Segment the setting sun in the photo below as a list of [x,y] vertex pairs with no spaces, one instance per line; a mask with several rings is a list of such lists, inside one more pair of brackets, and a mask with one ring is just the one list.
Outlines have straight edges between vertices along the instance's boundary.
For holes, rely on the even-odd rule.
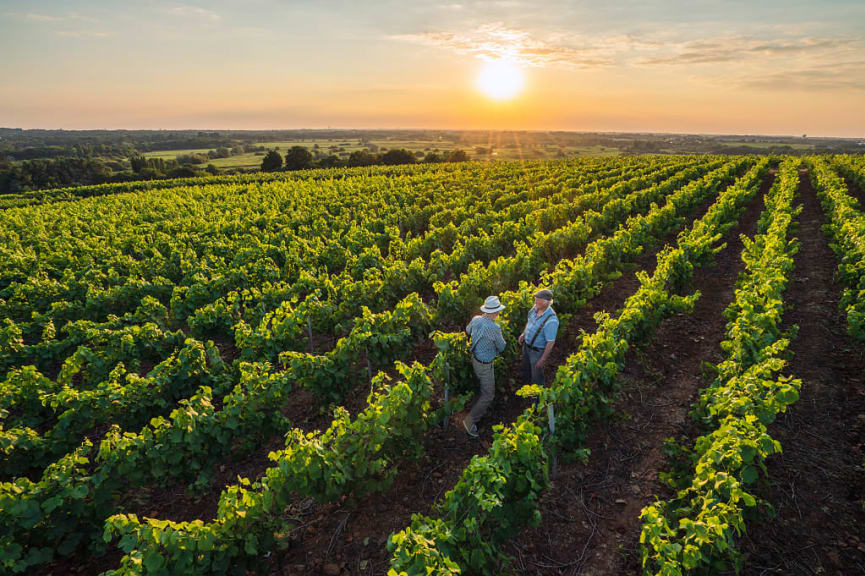
[[486,63],[479,73],[477,80],[477,86],[485,95],[493,99],[502,100],[513,98],[522,90],[524,81],[523,71],[515,64],[507,60],[494,60]]

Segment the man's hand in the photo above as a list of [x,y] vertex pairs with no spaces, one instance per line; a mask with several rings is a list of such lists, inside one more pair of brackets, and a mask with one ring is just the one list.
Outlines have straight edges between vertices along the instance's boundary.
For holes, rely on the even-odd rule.
[[535,365],[535,368],[539,370],[542,369],[547,359],[548,358],[555,343],[555,341],[547,341],[543,354]]
[[521,346],[524,343],[525,337],[524,333],[521,333],[518,338],[518,342]]

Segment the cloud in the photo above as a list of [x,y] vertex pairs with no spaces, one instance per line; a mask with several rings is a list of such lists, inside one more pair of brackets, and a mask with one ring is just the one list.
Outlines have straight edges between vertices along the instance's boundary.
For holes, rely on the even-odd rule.
[[663,46],[674,53],[643,58],[637,63],[650,66],[659,65],[681,65],[718,63],[736,61],[745,59],[782,57],[786,56],[835,55],[839,52],[859,49],[864,41],[859,38],[824,38],[804,37],[793,39],[757,40],[740,37],[725,37],[712,39],[679,43],[669,43]]
[[690,78],[716,84],[765,91],[820,91],[865,89],[865,38],[853,36],[821,37],[793,34],[789,31],[779,30],[765,38],[738,36],[717,36],[685,41],[680,34],[605,34],[579,36],[563,31],[548,32],[541,37],[526,30],[508,26],[499,22],[484,25],[464,31],[439,31],[391,35],[390,39],[433,47],[485,60],[508,59],[528,67],[559,67],[575,69],[610,68],[615,64],[617,70],[672,68],[687,68]]
[[55,32],[58,36],[80,38],[103,38],[113,36],[113,33],[99,30],[56,30]]
[[40,22],[52,22],[61,21],[64,19],[61,17],[36,13],[23,13],[17,14],[17,13],[13,14],[24,20]]
[[49,23],[74,22],[98,22],[95,18],[84,16],[76,12],[70,12],[63,15],[58,15],[30,12],[5,12],[4,14],[10,17],[30,22]]
[[552,40],[544,40],[534,37],[527,31],[507,26],[502,23],[490,23],[465,32],[427,32],[391,35],[391,39],[440,48],[486,60],[508,59],[524,66],[538,67],[555,66],[586,68],[603,66],[613,63],[606,50],[586,47],[576,48],[567,43],[563,34],[554,35]]
[[757,75],[753,74],[741,77],[738,82],[744,87],[761,90],[780,91],[829,91],[845,89],[865,90],[865,61],[847,62],[832,66],[824,67],[809,67],[792,70],[780,70]]
[[[64,37],[87,38],[100,38],[113,36],[113,33],[95,29],[77,29],[72,27],[100,22],[97,19],[82,15],[76,12],[70,12],[60,15],[29,12],[5,12],[4,15],[23,21],[46,25],[56,29],[52,30],[56,35]],[[54,28],[66,25],[70,28]]]
[[213,22],[221,21],[221,15],[215,12],[197,6],[187,5],[176,5],[174,6],[166,7],[163,11],[168,14],[180,17],[190,18]]
[[633,66],[654,67],[687,67],[694,76],[755,90],[822,91],[853,89],[865,89],[865,62],[861,59],[865,50],[865,38],[852,36],[826,37],[805,36],[758,39],[741,36],[725,36],[685,42],[666,42],[642,51],[633,61]]

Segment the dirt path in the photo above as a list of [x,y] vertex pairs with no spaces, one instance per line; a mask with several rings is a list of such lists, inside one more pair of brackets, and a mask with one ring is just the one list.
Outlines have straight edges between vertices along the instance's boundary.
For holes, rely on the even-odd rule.
[[[338,568],[352,574],[382,574],[387,572],[390,556],[385,547],[389,535],[406,527],[414,513],[430,514],[434,503],[458,481],[459,477],[473,456],[486,454],[493,438],[492,423],[513,422],[528,405],[527,400],[514,396],[519,386],[519,361],[511,366],[511,380],[504,394],[499,390],[487,416],[479,428],[480,438],[476,440],[468,439],[455,416],[444,430],[437,428],[429,431],[424,441],[425,453],[419,462],[401,462],[399,475],[393,487],[388,491],[369,495],[353,503],[321,505],[309,501],[299,502],[289,511],[301,518],[301,524],[296,532],[297,546],[273,558],[270,572],[281,574],[317,574]],[[626,274],[607,287],[583,309],[574,314],[568,327],[560,333],[557,346],[551,354],[546,370],[548,380],[553,378],[556,368],[574,347],[581,329],[590,329],[593,324],[593,314],[611,305],[621,304],[625,296],[636,288],[636,281],[632,274]],[[649,258],[641,257],[638,267],[649,262]]]
[[562,466],[542,502],[542,523],[538,528],[526,530],[508,547],[518,571],[525,574],[592,574],[613,576],[639,573],[639,511],[667,489],[658,481],[658,472],[665,470],[664,439],[685,433],[691,424],[687,415],[699,389],[705,385],[700,364],[706,361],[715,362],[721,360],[719,344],[723,337],[725,324],[723,310],[733,297],[736,277],[742,269],[740,234],[753,235],[763,206],[762,198],[775,177],[768,175],[761,188],[740,219],[739,226],[730,231],[725,239],[729,245],[715,257],[716,265],[696,270],[692,285],[702,293],[692,314],[678,315],[662,323],[653,339],[643,349],[630,351],[623,375],[623,394],[614,411],[619,418],[598,424],[589,437],[590,458],[587,464],[574,463]]
[[860,204],[860,208],[865,209],[865,193],[856,183],[853,179],[845,177],[839,170],[838,174],[842,179],[842,181],[846,184],[849,194],[858,200]]
[[[454,485],[472,456],[486,453],[492,439],[491,423],[513,421],[527,406],[526,401],[515,397],[514,392],[519,386],[519,362],[512,367],[513,380],[505,393],[498,392],[487,422],[482,423],[480,441],[472,441],[452,422],[445,430],[433,429],[426,439],[426,455],[418,462],[401,461],[399,475],[393,487],[387,492],[370,495],[354,502],[320,505],[309,500],[297,501],[285,513],[301,520],[291,536],[297,542],[287,552],[271,556],[271,570],[275,573],[320,573],[325,569],[344,568],[353,573],[385,574],[390,557],[384,546],[388,535],[407,526],[413,513],[428,513],[433,503]],[[175,484],[166,488],[147,490],[138,496],[139,503],[133,511],[147,516],[180,520],[211,518],[215,515],[218,497],[223,485],[234,483],[237,473],[255,479],[270,463],[266,458],[266,453],[283,445],[282,436],[274,436],[262,444],[262,449],[249,457],[218,466],[213,490],[201,497],[191,497],[184,493],[185,484]],[[593,315],[598,311],[618,308],[637,287],[635,275],[627,272],[589,302],[588,306],[574,314],[567,328],[560,331],[559,342],[548,363],[547,378],[552,381],[557,366],[575,349],[580,330],[595,330]],[[286,409],[286,415],[306,429],[320,429],[330,420],[315,411],[311,396]],[[75,560],[61,564],[72,565],[81,574],[96,574],[117,564],[117,552],[113,552],[88,568]],[[633,268],[652,271],[656,265],[654,248],[639,257]],[[703,215],[715,199],[711,197],[688,219],[688,223]],[[349,394],[350,399],[364,403],[365,395]],[[664,243],[675,239],[675,233],[663,238]],[[351,413],[363,406],[350,406]]]
[[789,576],[825,574],[865,574],[865,455],[865,360],[862,347],[847,336],[845,320],[838,307],[841,288],[833,279],[837,262],[821,229],[824,217],[806,174],[801,179],[799,202],[804,206],[798,235],[801,241],[792,283],[787,291],[786,300],[792,307],[787,313],[790,324],[798,324],[799,331],[791,346],[794,355],[787,371],[803,380],[800,400],[769,428],[769,433],[782,444],[783,453],[767,460],[770,485],[762,486],[758,493],[776,508],[777,518],[761,516],[750,523],[747,537],[743,543],[746,575],[783,574]]
[[[278,432],[261,439],[258,449],[212,466],[213,482],[206,494],[186,494],[186,481],[176,481],[165,487],[140,487],[135,490],[133,503],[127,506],[126,512],[154,518],[169,519],[176,521],[211,520],[216,516],[220,496],[225,486],[235,484],[238,476],[255,480],[260,478],[273,463],[268,457],[269,452],[284,448],[284,432]],[[281,410],[293,426],[308,432],[326,430],[332,420],[332,413],[319,405],[318,401],[308,391],[298,388],[290,392],[291,402]],[[434,442],[445,443],[448,449],[440,455],[433,449],[430,457],[447,459],[455,454],[462,459],[457,462],[460,472],[474,455],[486,451],[493,437],[489,421],[481,426],[481,442],[463,442],[465,434],[453,434],[453,430],[442,432],[433,430],[430,434]],[[514,397],[513,391],[518,388],[519,365],[513,368],[514,382],[506,394],[498,394],[495,405],[491,407],[489,418],[491,422],[512,422],[529,404]],[[367,394],[369,386],[366,382],[365,361],[362,357],[354,371],[355,385],[347,392],[341,405],[354,417],[367,407]],[[565,334],[568,338],[565,346],[559,346],[548,360],[548,378],[552,378],[556,367],[564,358],[563,350],[569,350],[582,325],[578,324]],[[436,349],[431,339],[424,339],[404,361],[419,361],[427,365],[435,356]],[[315,343],[315,350],[319,353],[332,349],[336,342],[334,337],[326,336]],[[397,374],[392,365],[385,367],[374,366],[373,373],[383,370],[396,379]],[[460,331],[465,324],[461,323],[439,327],[445,331]],[[440,401],[441,393],[437,388],[434,403]],[[575,221],[584,215],[584,211],[570,221]],[[233,349],[234,358],[239,354]]]
[[[527,406],[527,402],[513,395],[519,385],[519,361],[512,368],[512,381],[505,394],[498,393],[488,415],[480,429],[481,437],[479,441],[470,440],[454,421],[446,429],[431,431],[426,440],[426,453],[418,463],[401,462],[399,477],[390,491],[371,495],[357,502],[340,505],[317,505],[310,502],[299,503],[293,511],[303,520],[297,532],[298,545],[282,554],[274,554],[271,569],[271,574],[318,574],[325,570],[347,574],[385,574],[389,566],[390,556],[384,546],[389,535],[406,527],[414,513],[428,514],[436,500],[455,484],[471,457],[488,451],[492,437],[491,423],[512,422]],[[608,285],[582,309],[574,313],[566,329],[562,330],[547,365],[547,379],[552,382],[557,368],[576,347],[581,330],[591,331],[597,327],[593,317],[596,312],[620,307],[628,296],[636,290],[638,283],[633,272],[627,272],[614,282]],[[652,271],[656,263],[655,248],[639,256],[631,269]],[[688,224],[704,214],[715,198],[710,198],[687,220]],[[675,240],[676,232],[663,238],[664,243]]]

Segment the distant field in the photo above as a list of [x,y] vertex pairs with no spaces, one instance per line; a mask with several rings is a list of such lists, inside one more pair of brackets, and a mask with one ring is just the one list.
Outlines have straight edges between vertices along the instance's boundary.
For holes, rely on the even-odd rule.
[[172,159],[179,155],[200,153],[205,154],[211,150],[211,148],[202,148],[200,149],[165,150],[161,151],[145,152],[143,155],[147,158],[157,158]]
[[[457,148],[465,150],[473,159],[551,159],[561,157],[585,157],[618,156],[621,152],[618,148],[598,145],[592,146],[560,146],[548,144],[520,146],[516,143],[494,148],[492,155],[477,153],[476,146],[455,144],[451,141],[413,140],[371,140],[365,143],[355,139],[303,139],[297,140],[258,142],[253,145],[278,150],[283,153],[293,146],[303,146],[313,150],[317,144],[320,152],[326,155],[335,155],[346,159],[351,152],[368,148],[381,152],[391,149],[403,148],[415,152],[422,151],[425,155],[432,152],[444,153]],[[264,154],[251,152],[226,158],[217,158],[209,162],[222,169],[242,168],[246,169],[259,167]],[[173,159],[180,155],[197,154],[205,154],[212,149],[206,148],[193,149],[169,150],[148,152],[143,155],[148,158]]]
[[745,147],[763,150],[783,145],[798,150],[814,150],[814,144],[796,143],[786,143],[781,144],[773,142],[754,142],[722,141],[718,144],[729,147]]

